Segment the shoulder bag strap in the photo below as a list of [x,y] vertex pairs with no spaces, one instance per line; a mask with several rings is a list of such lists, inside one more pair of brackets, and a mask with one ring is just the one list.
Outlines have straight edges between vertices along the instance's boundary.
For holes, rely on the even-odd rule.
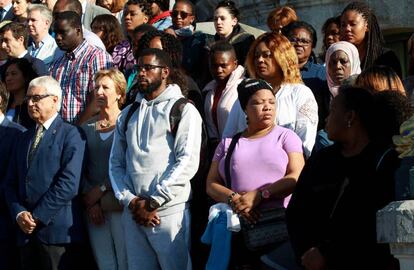
[[128,128],[128,123],[130,119],[131,118],[133,113],[137,110],[140,105],[140,103],[138,102],[134,102],[129,109],[126,116],[124,123],[123,130],[125,134]]
[[231,157],[237,143],[242,134],[242,132],[238,133],[237,133],[232,139],[225,158],[225,168],[226,186],[227,188],[231,189],[231,184],[230,165]]

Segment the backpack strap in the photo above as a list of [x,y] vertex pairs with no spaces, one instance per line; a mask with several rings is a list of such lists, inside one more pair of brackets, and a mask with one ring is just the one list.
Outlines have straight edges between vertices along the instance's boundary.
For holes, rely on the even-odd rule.
[[177,100],[176,100],[172,107],[171,108],[169,117],[170,125],[170,129],[173,136],[174,137],[175,137],[178,129],[179,123],[181,119],[182,113],[185,106],[185,105],[190,101],[185,98],[181,98]]
[[242,134],[242,132],[238,133],[232,138],[232,139],[225,158],[225,168],[226,186],[227,188],[231,189],[231,182],[230,165],[231,157],[238,141]]
[[134,101],[136,102],[133,102],[127,113],[124,123],[123,130],[125,134],[128,128],[128,123],[130,119],[131,118],[133,113],[137,110],[140,105],[140,102]]

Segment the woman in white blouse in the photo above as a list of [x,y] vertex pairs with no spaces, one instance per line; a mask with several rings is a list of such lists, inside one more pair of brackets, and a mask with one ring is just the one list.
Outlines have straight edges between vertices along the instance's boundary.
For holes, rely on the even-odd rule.
[[[298,59],[294,48],[286,37],[277,33],[265,33],[257,38],[250,48],[246,61],[246,67],[250,77],[263,79],[273,86],[277,102],[276,107],[276,123],[281,126],[291,129],[302,139],[305,157],[309,157],[315,142],[318,120],[318,108],[313,94],[310,89],[303,84],[298,66]],[[237,101],[233,107],[228,118],[225,128],[223,132],[223,137],[230,137],[246,128],[246,116]]]

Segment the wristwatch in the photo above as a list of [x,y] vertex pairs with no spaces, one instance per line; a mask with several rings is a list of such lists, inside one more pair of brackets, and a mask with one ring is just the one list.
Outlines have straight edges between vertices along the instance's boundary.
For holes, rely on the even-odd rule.
[[100,190],[102,191],[100,192],[105,192],[107,189],[105,184],[103,184],[99,186]]
[[260,192],[262,198],[265,199],[269,199],[271,194],[269,190],[267,189],[265,189]]
[[149,205],[152,210],[158,209],[160,206],[160,204],[155,199],[151,198],[150,199]]

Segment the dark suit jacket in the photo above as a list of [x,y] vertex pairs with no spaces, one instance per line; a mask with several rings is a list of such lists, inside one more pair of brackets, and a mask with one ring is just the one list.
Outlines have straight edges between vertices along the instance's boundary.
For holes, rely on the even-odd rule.
[[[13,219],[22,211],[30,211],[35,219],[39,219],[41,223],[38,228],[34,231],[33,236],[38,238],[42,242],[48,244],[61,244],[79,241],[83,238],[82,227],[82,219],[79,202],[77,197],[79,186],[85,147],[85,141],[78,128],[66,123],[58,115],[50,127],[46,130],[30,165],[27,160],[28,152],[35,133],[35,127],[22,134],[14,153],[7,177],[6,197]],[[26,235],[19,229],[17,239],[20,246],[29,240],[30,236]]]
[[15,17],[14,13],[13,12],[13,8],[10,8],[4,17],[1,21],[14,21]]
[[0,124],[0,189],[0,241],[6,239],[12,239],[13,234],[12,231],[12,224],[4,195],[5,179],[11,155],[16,142],[19,136],[25,129],[21,126],[8,120],[6,117]]
[[49,75],[48,70],[44,62],[40,59],[33,57],[28,53],[27,53],[22,57],[28,60],[31,63],[34,70],[39,76],[44,76]]

